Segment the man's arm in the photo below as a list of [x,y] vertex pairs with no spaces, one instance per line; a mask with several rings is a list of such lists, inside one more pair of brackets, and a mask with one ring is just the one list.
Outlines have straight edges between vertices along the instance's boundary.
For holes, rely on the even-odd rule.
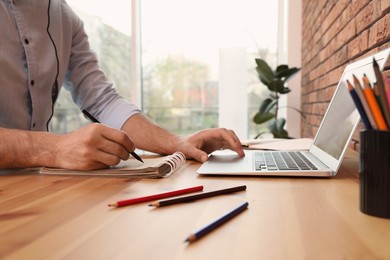
[[181,137],[171,133],[159,126],[142,114],[140,113],[129,118],[122,127],[122,130],[128,134],[137,148],[161,154],[170,154],[177,151],[180,151],[184,153],[188,159],[192,158],[200,162],[205,162],[208,158],[208,154],[216,150],[223,149],[229,149],[235,151],[239,156],[243,157],[244,153],[239,140],[233,131],[222,128],[207,129],[199,131],[189,136]]
[[51,136],[42,132],[34,132],[12,129],[0,128],[0,168],[21,168],[38,166],[40,162],[39,158],[47,157],[47,162],[52,161],[54,155],[51,150],[52,147],[48,147],[46,143],[50,143]]
[[90,124],[69,134],[61,135],[52,133],[28,131],[12,129],[0,128],[0,169],[11,168],[42,167],[41,166],[81,170],[86,170],[97,169],[118,164],[121,159],[125,160],[129,158],[129,151],[134,151],[134,145],[128,135],[122,131],[108,127],[102,124]]
[[160,154],[170,154],[177,151],[183,152],[189,158],[202,162],[206,161],[209,153],[219,149],[230,149],[237,152],[239,156],[245,156],[239,141],[233,131],[221,128],[202,130],[185,137],[180,137],[171,133],[159,126],[140,113],[129,118],[123,126],[123,131],[112,128],[102,124],[90,124],[76,131],[62,135],[52,133],[0,128],[0,169],[11,168],[42,167],[54,167],[79,170],[87,170],[103,168],[118,164],[121,159],[125,160],[129,158],[129,152],[134,151],[135,147]]
[[125,123],[122,128],[123,131],[127,133],[134,143],[137,148],[148,151],[153,152],[160,154],[171,154],[176,151],[175,148],[176,144],[181,140],[178,136],[171,133],[165,129],[155,123],[147,117],[140,113],[138,114],[131,116]]

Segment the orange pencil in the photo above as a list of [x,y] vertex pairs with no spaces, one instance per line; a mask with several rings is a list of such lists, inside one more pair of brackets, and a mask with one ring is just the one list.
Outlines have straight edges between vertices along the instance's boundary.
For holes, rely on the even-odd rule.
[[368,79],[364,73],[363,80],[364,89],[363,90],[371,111],[376,123],[379,130],[388,130],[385,120],[379,106],[375,96],[373,90],[370,85],[370,83]]
[[357,94],[361,102],[368,119],[373,129],[378,129],[376,122],[372,114],[370,107],[368,103],[362,87],[359,80],[358,79],[354,74],[353,76],[354,86]]

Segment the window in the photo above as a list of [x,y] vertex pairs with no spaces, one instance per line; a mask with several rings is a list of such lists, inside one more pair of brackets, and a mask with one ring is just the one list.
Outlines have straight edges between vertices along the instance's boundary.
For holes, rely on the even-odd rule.
[[[228,127],[239,131],[238,121],[245,117],[244,138],[248,138],[248,129],[254,136],[258,130],[252,121],[252,117],[258,109],[262,97],[261,92],[268,90],[260,86],[260,82],[255,73],[255,57],[260,57],[268,61],[272,64],[276,64],[276,59],[278,24],[278,1],[252,0],[213,1],[205,0],[141,0],[140,5],[140,16],[142,56],[142,71],[143,111],[160,124],[174,132],[181,134],[190,133],[203,128],[223,126],[225,122],[220,121],[221,113],[226,113],[225,117],[234,125],[226,123]],[[235,85],[221,82],[236,80],[238,76],[243,79]],[[228,92],[232,92],[233,100],[224,97]],[[242,109],[242,115],[235,115],[233,110]],[[245,75],[236,72],[242,68]],[[241,65],[232,68],[233,63]],[[237,74],[229,77],[229,73]],[[241,100],[234,98],[241,96]],[[225,106],[222,111],[220,106]]]
[[[209,1],[205,0],[117,0],[108,2],[100,0],[67,0],[83,20],[93,49],[98,55],[101,66],[120,93],[130,100],[141,98],[136,103],[141,105],[143,111],[155,121],[172,131],[181,134],[191,133],[199,129],[222,126],[237,129],[244,125],[245,137],[252,136],[258,133],[259,127],[252,122],[252,118],[263,98],[267,96],[266,88],[262,86],[255,72],[255,58],[260,57],[275,65],[277,58],[278,1],[254,0]],[[56,106],[56,112],[50,128],[57,132],[67,132],[78,128],[87,122],[73,103],[66,91],[62,91]],[[135,82],[130,69],[132,63],[131,14],[132,2],[138,4],[137,9],[140,19],[136,28],[140,36],[140,76],[139,80],[140,96],[131,96],[131,89],[130,82]],[[223,65],[234,65],[245,73],[235,75],[236,69]],[[229,81],[242,77],[238,90],[236,84]],[[237,124],[232,126],[225,125],[226,118]],[[240,117],[233,113],[238,109],[244,109]],[[245,118],[245,123],[238,122],[238,118]]]

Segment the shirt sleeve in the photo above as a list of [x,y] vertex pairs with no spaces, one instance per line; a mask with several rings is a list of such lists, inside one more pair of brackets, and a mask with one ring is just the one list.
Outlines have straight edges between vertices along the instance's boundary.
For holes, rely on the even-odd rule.
[[69,60],[68,71],[65,79],[64,86],[71,94],[73,100],[79,106],[81,110],[86,109],[101,122],[109,126],[120,129],[130,116],[142,112],[137,106],[124,99],[115,89],[112,84],[100,68],[96,54],[91,50],[87,35],[84,29],[82,21],[64,1],[63,6],[64,12],[68,18],[72,28],[71,47]]

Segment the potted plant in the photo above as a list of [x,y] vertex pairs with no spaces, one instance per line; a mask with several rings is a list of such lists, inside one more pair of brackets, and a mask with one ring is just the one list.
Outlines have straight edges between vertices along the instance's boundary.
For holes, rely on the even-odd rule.
[[[253,119],[254,123],[260,124],[268,122],[268,130],[272,133],[275,138],[290,138],[287,131],[284,128],[286,122],[286,118],[278,118],[279,102],[280,95],[286,94],[292,91],[286,86],[286,82],[295,74],[300,71],[300,68],[295,67],[291,68],[287,65],[280,65],[274,70],[262,59],[255,59],[257,65],[256,70],[260,80],[270,91],[270,95],[260,104],[259,111],[255,115]],[[296,110],[303,116],[302,112],[296,108],[290,107],[292,109]],[[258,138],[264,132],[261,132],[254,138]]]

